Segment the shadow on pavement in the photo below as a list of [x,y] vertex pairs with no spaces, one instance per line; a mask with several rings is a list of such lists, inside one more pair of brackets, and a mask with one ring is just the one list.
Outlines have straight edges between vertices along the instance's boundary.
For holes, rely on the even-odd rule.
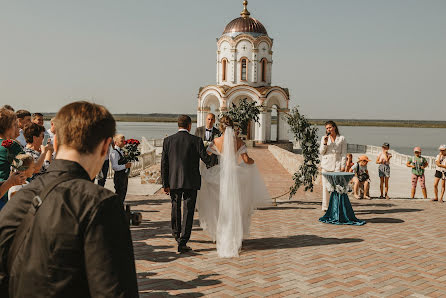
[[273,207],[257,208],[257,210],[284,210],[297,209],[301,210],[306,209],[317,209],[314,207],[294,207],[288,206],[290,207],[285,206],[281,207],[282,206],[278,206],[274,207],[273,205]]
[[411,208],[413,209],[407,208],[398,208],[394,209],[378,210],[377,209],[371,210],[362,210],[360,209],[354,211],[356,212],[354,213],[363,215],[366,214],[379,214],[396,213],[415,212],[423,211],[425,209],[419,209]]
[[378,207],[391,207],[395,206],[395,204],[387,203],[361,203],[350,200],[352,206],[357,206],[361,207],[361,206]]
[[349,243],[360,242],[364,241],[363,239],[355,238],[327,238],[321,237],[314,235],[297,235],[293,236],[279,238],[268,238],[250,239],[243,241],[242,250],[262,250],[277,249],[292,248],[312,246],[316,246],[329,245]]
[[369,219],[363,219],[368,223],[402,223],[406,221],[400,219],[394,218],[373,218]]
[[[167,291],[172,290],[193,289],[221,284],[222,282],[217,279],[211,279],[215,276],[218,276],[218,274],[211,274],[199,275],[194,279],[189,281],[185,281],[174,279],[163,279],[151,278],[155,274],[148,272],[144,272],[142,273],[138,273],[138,285],[140,289],[145,288],[141,291]],[[157,294],[163,297],[180,297],[178,296],[172,296],[166,292],[162,293],[158,292],[151,292],[147,293],[141,292],[141,295],[146,297]],[[201,293],[185,293],[181,296],[194,297],[198,297],[205,296]],[[167,294],[169,296],[164,296]]]

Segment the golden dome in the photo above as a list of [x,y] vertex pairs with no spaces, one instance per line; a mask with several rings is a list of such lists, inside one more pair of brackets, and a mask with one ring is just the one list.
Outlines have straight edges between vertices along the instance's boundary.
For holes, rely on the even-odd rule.
[[223,34],[244,33],[253,33],[257,35],[267,35],[267,32],[265,28],[259,21],[255,19],[250,17],[250,14],[247,8],[248,1],[243,1],[244,9],[241,13],[241,17],[235,19],[228,23],[225,28]]

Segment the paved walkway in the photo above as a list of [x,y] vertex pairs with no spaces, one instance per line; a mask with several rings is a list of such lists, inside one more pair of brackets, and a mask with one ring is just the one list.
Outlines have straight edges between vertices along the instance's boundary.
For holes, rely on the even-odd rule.
[[[199,297],[203,296],[220,297],[259,297],[268,296],[279,297],[354,296],[373,297],[394,296],[433,297],[446,296],[446,226],[444,222],[446,204],[417,200],[390,200],[352,201],[357,217],[368,222],[363,226],[339,226],[320,223],[318,219],[322,214],[320,210],[320,188],[313,193],[300,192],[291,200],[284,198],[278,202],[278,206],[256,211],[253,216],[250,239],[244,241],[240,258],[222,259],[217,257],[215,245],[199,227],[196,221],[189,244],[195,251],[181,255],[176,253],[176,244],[170,233],[170,199],[164,195],[140,196],[128,196],[133,209],[143,212],[144,223],[132,229],[140,291],[142,297]],[[250,150],[265,178],[272,195],[286,192],[292,178],[265,149]]]

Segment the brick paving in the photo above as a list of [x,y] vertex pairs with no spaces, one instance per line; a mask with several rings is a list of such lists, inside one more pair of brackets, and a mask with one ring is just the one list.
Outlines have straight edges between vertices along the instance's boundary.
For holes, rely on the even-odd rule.
[[[318,219],[322,214],[320,207],[320,188],[313,193],[300,192],[290,200],[285,197],[278,201],[278,206],[254,211],[250,238],[244,241],[240,258],[222,259],[217,257],[215,245],[198,226],[198,214],[189,245],[195,250],[190,253],[176,254],[176,243],[170,234],[170,198],[161,194],[150,196],[129,196],[128,200],[134,210],[143,212],[144,223],[132,229],[139,286],[141,297],[234,297],[314,297],[318,296],[331,297],[343,296],[376,297],[435,297],[446,296],[446,225],[443,219],[446,212],[446,203],[442,204],[419,200],[351,200],[357,217],[368,222],[363,226],[339,226],[320,223]],[[271,195],[279,195],[286,192],[292,181],[290,176],[266,149],[261,148],[250,151],[264,177]]]

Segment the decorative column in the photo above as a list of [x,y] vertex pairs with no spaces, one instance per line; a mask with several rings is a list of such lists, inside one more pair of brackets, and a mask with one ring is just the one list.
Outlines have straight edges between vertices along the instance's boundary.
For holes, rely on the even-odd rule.
[[263,108],[262,107],[261,112],[259,115],[259,123],[255,123],[255,141],[259,143],[264,143],[266,142],[266,138],[267,118],[267,112],[265,108]]
[[252,50],[252,69],[253,69],[252,73],[252,77],[251,79],[252,83],[257,83],[258,74],[258,52],[259,50],[255,48],[255,49]]
[[271,125],[272,119],[271,114],[272,110],[271,109],[267,109],[266,118],[266,128],[265,126],[266,134],[266,140],[267,142],[271,141]]
[[200,127],[205,125],[206,121],[207,114],[209,113],[210,109],[209,107],[205,108],[199,108],[197,112],[197,127]]
[[221,84],[220,74],[221,72],[221,67],[220,54],[220,50],[218,50],[217,53],[216,70],[217,68],[216,73],[216,80],[217,84]]
[[231,54],[231,63],[230,68],[231,66],[231,71],[230,75],[231,75],[230,81],[234,84],[236,83],[236,68],[237,70],[236,64],[237,66],[236,59],[236,49],[234,48],[230,50]]
[[288,131],[289,129],[288,124],[284,118],[284,113],[289,112],[289,109],[279,109],[278,112],[278,123],[279,131],[278,140],[281,141],[289,141],[289,136]]

